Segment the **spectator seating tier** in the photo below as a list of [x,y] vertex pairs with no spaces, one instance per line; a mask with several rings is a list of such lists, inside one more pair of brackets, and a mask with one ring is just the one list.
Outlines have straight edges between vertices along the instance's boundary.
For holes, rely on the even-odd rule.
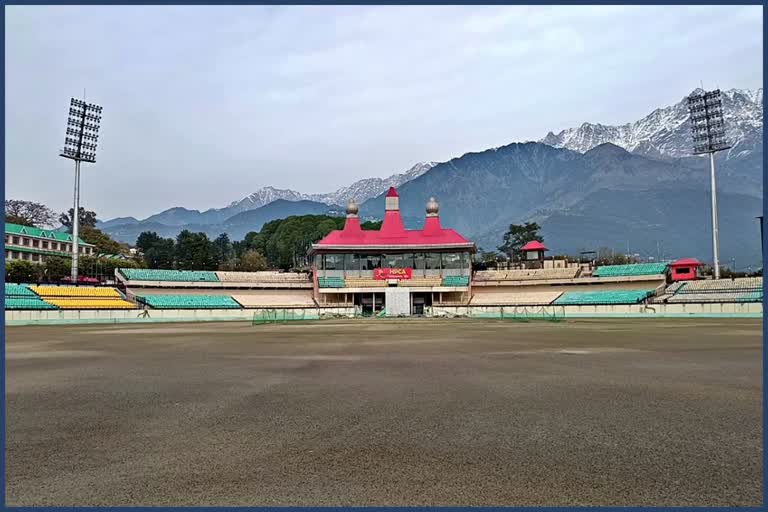
[[264,290],[266,291],[252,294],[241,294],[233,295],[232,298],[245,308],[291,307],[317,307],[311,295],[311,290],[302,291],[298,290],[293,291],[289,290]]
[[[761,277],[754,277],[750,278],[725,279],[713,280],[699,280],[683,282],[679,289],[675,290],[676,293],[701,293],[725,291],[731,292],[742,291],[755,291],[762,290],[763,284]],[[671,285],[667,290],[670,291]]]
[[763,298],[763,291],[749,291],[747,292],[718,292],[696,293],[678,293],[667,298],[666,302],[671,304],[690,303],[721,303],[744,302],[762,302]]
[[137,301],[156,309],[241,309],[241,305],[228,295],[146,295],[136,297]]
[[122,309],[136,309],[136,305],[121,298],[47,298],[46,301],[61,309],[101,309],[105,310]]
[[131,281],[162,281],[185,282],[218,282],[219,280],[216,273],[212,271],[174,270],[148,269],[140,269],[120,268],[119,271],[125,278]]
[[666,263],[642,263],[640,264],[610,265],[598,267],[592,275],[596,277],[625,277],[666,274],[668,266]]
[[532,292],[499,290],[497,287],[475,287],[471,305],[549,305],[559,297],[563,292],[561,291],[532,291]]
[[6,296],[4,300],[6,310],[49,310],[58,309],[54,305],[47,302],[38,297],[22,297],[14,296],[12,297]]
[[38,296],[26,285],[13,283],[5,283],[5,287],[4,291],[6,297],[29,297],[34,298]]
[[279,284],[284,283],[309,283],[310,281],[308,273],[280,272],[267,271],[255,272],[242,272],[220,271],[216,272],[219,282],[232,282],[275,283]]
[[539,280],[566,279],[571,279],[576,278],[580,270],[577,266],[567,268],[529,269],[505,270],[495,270],[477,271],[474,276],[474,281],[516,281]]
[[74,286],[61,286],[37,285],[29,288],[42,297],[88,297],[90,298],[101,297],[122,298],[121,294],[114,288],[110,287],[96,287]]
[[637,304],[654,294],[654,290],[613,290],[611,291],[579,292],[566,292],[554,301],[554,305],[592,305]]
[[409,280],[403,280],[398,283],[399,286],[410,287],[438,287],[442,285],[442,279],[439,277],[416,277]]
[[469,276],[445,276],[442,280],[442,286],[453,287],[464,287],[469,285]]
[[344,278],[338,277],[318,277],[318,284],[320,288],[345,288],[345,282]]

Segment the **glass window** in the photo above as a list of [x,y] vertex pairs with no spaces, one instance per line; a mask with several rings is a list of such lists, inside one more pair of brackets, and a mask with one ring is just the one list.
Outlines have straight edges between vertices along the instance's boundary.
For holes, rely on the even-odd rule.
[[400,266],[399,268],[414,268],[414,256],[416,256],[412,253],[406,253],[401,255]]
[[361,257],[364,257],[363,264],[363,270],[372,270],[377,268],[381,268],[381,256],[377,255],[366,255]]
[[343,255],[337,254],[325,254],[325,270],[343,270]]
[[43,241],[42,244],[42,248],[44,249],[48,249],[48,241]]
[[32,242],[32,246],[34,247],[38,247],[39,245],[39,241],[37,239],[33,239]]
[[19,238],[18,236],[14,236],[13,238],[13,242],[12,243],[16,245],[19,245]]
[[442,253],[442,267],[445,269],[461,269],[461,253]]
[[438,270],[441,268],[440,253],[425,253],[425,269],[430,270]]
[[418,254],[414,254],[414,268],[418,270],[421,270],[425,269],[426,259],[426,255],[423,253],[416,253]]
[[344,270],[355,271],[359,270],[359,259],[353,254],[343,254],[344,260]]

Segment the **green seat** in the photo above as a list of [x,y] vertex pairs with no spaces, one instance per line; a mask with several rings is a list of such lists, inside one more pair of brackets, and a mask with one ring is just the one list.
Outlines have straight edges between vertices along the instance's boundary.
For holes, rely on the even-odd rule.
[[669,266],[665,263],[643,263],[641,264],[611,265],[597,267],[592,276],[601,277],[622,277],[665,274]]
[[344,279],[340,277],[318,277],[318,286],[322,288],[344,288],[346,285]]
[[27,287],[27,285],[11,283],[5,283],[5,288],[4,292],[6,297],[38,297],[32,290]]
[[442,283],[443,286],[452,287],[464,287],[469,285],[469,276],[447,276],[443,278]]
[[147,269],[134,269],[122,268],[118,271],[129,280],[134,281],[161,281],[184,282],[218,282],[219,280],[215,272],[209,271],[175,270]]
[[614,290],[610,291],[580,292],[566,292],[554,301],[553,304],[558,305],[593,305],[636,304],[641,302],[645,299],[653,294],[654,290]]
[[137,301],[156,309],[240,309],[243,307],[230,296],[220,295],[146,295],[137,297]]
[[57,307],[44,301],[38,297],[11,297],[5,296],[5,310],[49,310],[58,309]]

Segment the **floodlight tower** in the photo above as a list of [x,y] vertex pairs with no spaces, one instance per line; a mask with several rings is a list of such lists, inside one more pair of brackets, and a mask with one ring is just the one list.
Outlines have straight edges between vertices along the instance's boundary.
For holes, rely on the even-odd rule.
[[102,107],[85,101],[71,98],[64,148],[60,151],[59,156],[73,160],[75,164],[74,206],[72,218],[72,244],[73,252],[72,256],[71,277],[73,284],[77,283],[79,256],[79,202],[80,168],[81,162],[95,163],[98,133],[100,126]]
[[719,256],[719,238],[715,164],[715,153],[731,147],[726,140],[725,125],[723,118],[721,91],[718,89],[710,92],[695,92],[688,97],[688,105],[690,114],[691,130],[693,141],[693,155],[709,154],[710,160],[711,196],[714,266],[715,279],[720,279]]

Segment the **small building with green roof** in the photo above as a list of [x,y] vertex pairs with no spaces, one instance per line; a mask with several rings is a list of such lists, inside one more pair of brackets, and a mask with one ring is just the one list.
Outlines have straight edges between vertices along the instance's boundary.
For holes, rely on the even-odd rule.
[[[48,256],[72,257],[72,235],[68,233],[54,230],[50,230],[10,223],[5,223],[5,261],[24,260],[34,263],[45,263]],[[79,239],[79,251],[82,256],[93,256],[95,251],[95,246]]]

